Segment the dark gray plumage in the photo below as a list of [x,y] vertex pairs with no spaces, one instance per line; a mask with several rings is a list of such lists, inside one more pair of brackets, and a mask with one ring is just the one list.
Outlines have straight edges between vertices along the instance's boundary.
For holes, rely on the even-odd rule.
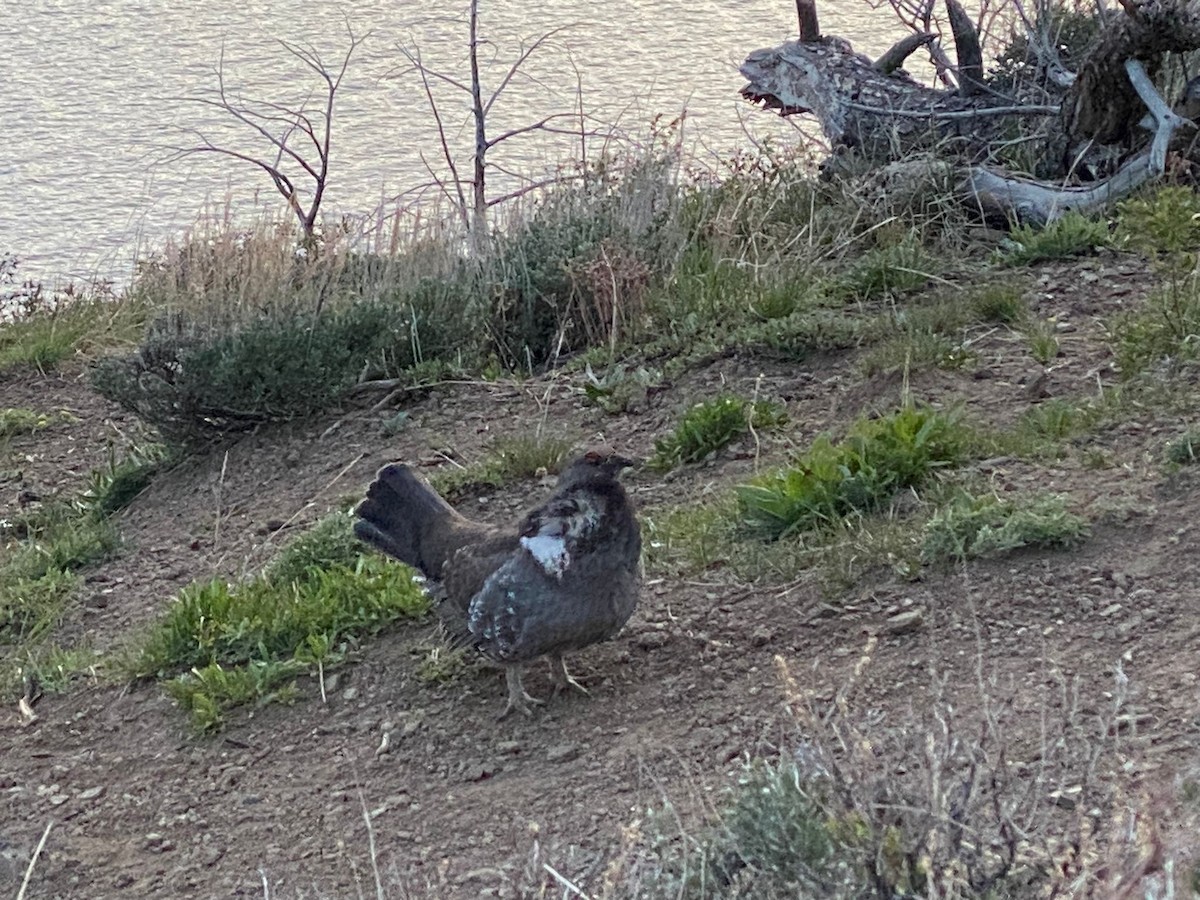
[[529,715],[529,703],[540,703],[523,692],[520,666],[540,656],[550,656],[556,691],[568,686],[584,690],[570,675],[562,655],[613,637],[627,621],[635,608],[639,586],[640,530],[632,507],[617,475],[632,462],[608,448],[592,448],[571,462],[560,475],[553,495],[514,528],[496,528],[476,523],[459,514],[403,463],[382,468],[357,510],[356,535],[395,558],[414,567],[432,581],[440,582],[444,596],[438,611],[451,634],[474,645],[487,656],[506,667],[509,696],[503,716],[515,709]]

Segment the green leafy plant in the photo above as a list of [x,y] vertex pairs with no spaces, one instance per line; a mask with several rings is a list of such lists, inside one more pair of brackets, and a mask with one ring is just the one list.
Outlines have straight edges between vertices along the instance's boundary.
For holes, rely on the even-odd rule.
[[0,440],[24,434],[32,434],[50,427],[59,422],[74,420],[72,416],[63,410],[57,413],[39,413],[33,410],[25,408],[0,408]]
[[1197,460],[1197,455],[1200,450],[1200,430],[1190,429],[1183,434],[1166,445],[1165,452],[1165,458],[1169,464],[1177,467],[1194,465]]
[[934,259],[917,240],[907,237],[896,243],[872,249],[856,259],[832,289],[832,293],[845,299],[862,302],[899,294],[924,286],[939,267]]
[[83,648],[49,646],[48,640],[65,616],[81,582],[79,571],[116,553],[119,543],[117,530],[105,513],[92,507],[83,499],[72,502],[56,498],[7,520],[0,519],[0,622],[0,686],[9,690],[29,677],[63,683],[78,671],[75,654],[83,655]]
[[1113,318],[1109,328],[1121,373],[1127,378],[1159,363],[1175,364],[1195,360],[1200,352],[1200,283],[1197,278],[1197,265],[1200,260],[1200,199],[1191,188],[1166,186],[1147,197],[1128,200],[1120,205],[1118,235],[1123,245],[1148,255],[1154,267],[1164,279],[1162,285],[1151,294],[1141,309],[1130,310]]
[[1151,294],[1143,307],[1114,317],[1109,326],[1119,369],[1123,377],[1130,378],[1155,365],[1177,366],[1181,363],[1193,361],[1200,357],[1200,283],[1191,276],[1181,281],[1171,281]]
[[106,663],[105,658],[89,646],[63,647],[51,642],[18,648],[15,667],[8,673],[12,676],[6,688],[14,689],[28,679],[44,692],[55,693],[65,693],[77,679],[84,677],[100,678]]
[[1053,321],[1040,320],[1028,324],[1024,330],[1031,354],[1035,360],[1044,366],[1049,365],[1058,355],[1060,351],[1060,346],[1057,336],[1057,332]]
[[442,643],[431,647],[417,667],[416,675],[423,683],[434,684],[453,682],[467,669],[466,653],[468,648],[460,647],[449,647]]
[[1146,196],[1133,198],[1121,202],[1118,207],[1116,239],[1120,245],[1152,256],[1161,264],[1173,266],[1180,262],[1186,269],[1188,260],[1178,256],[1200,249],[1200,197],[1192,187],[1166,185]]
[[584,393],[588,402],[611,414],[633,411],[645,404],[650,388],[662,381],[661,373],[642,366],[634,367],[621,364],[613,365],[602,375],[597,375],[589,362],[585,369]]
[[1086,520],[1070,512],[1063,497],[1055,495],[1043,495],[1001,498],[993,494],[977,496],[962,491],[950,503],[935,512],[925,525],[922,558],[926,563],[964,560],[974,558],[1000,556],[1023,547],[1070,548],[1085,540],[1090,530]]
[[927,331],[906,331],[881,343],[864,354],[859,364],[864,375],[868,377],[895,370],[914,371],[933,368],[952,370],[964,368],[974,360],[975,356],[962,342],[940,334]]
[[1013,437],[1018,438],[1028,438],[1055,441],[1062,441],[1079,433],[1091,425],[1096,419],[1094,410],[1065,398],[1052,398],[1027,409],[1019,418]]
[[980,288],[969,293],[965,299],[979,319],[983,321],[1010,325],[1018,323],[1025,319],[1028,314],[1028,305],[1023,296],[1024,290],[1022,285],[1011,283],[1008,279],[989,283]]
[[339,566],[351,568],[357,564],[363,548],[353,532],[353,515],[348,512],[337,512],[324,517],[285,547],[264,572],[266,579],[275,584],[288,584],[306,579],[312,569],[327,569]]
[[165,690],[188,715],[193,727],[199,732],[212,732],[224,727],[230,709],[246,705],[263,706],[269,703],[291,703],[300,695],[294,679],[308,670],[307,664],[297,659],[269,660],[251,659],[243,665],[226,668],[217,663],[194,668],[189,672],[164,682]]
[[1075,212],[1068,213],[1041,228],[1023,225],[1013,229],[996,258],[1000,264],[1010,266],[1021,266],[1047,260],[1061,259],[1095,251],[1095,247],[1106,246],[1109,242],[1108,225],[1103,221],[1093,220]]
[[89,485],[81,499],[81,505],[101,516],[109,516],[125,508],[148,487],[155,475],[171,462],[174,457],[167,446],[157,443],[132,446],[120,461],[116,459],[114,450],[110,445],[108,462],[105,467],[93,471],[89,478]]
[[754,429],[769,429],[778,427],[786,421],[786,415],[779,405],[771,401],[750,401],[725,394],[713,399],[696,404],[687,411],[671,436],[657,440],[655,453],[649,463],[651,468],[663,471],[688,463],[698,462]]
[[826,434],[817,438],[807,451],[781,472],[756,478],[736,490],[743,522],[753,531],[775,540],[795,532],[826,526],[846,516],[874,511],[901,489],[921,486],[936,470],[956,464],[965,457],[976,436],[956,416],[927,407],[907,405],[886,417],[856,421],[843,440],[835,444]]
[[793,762],[746,766],[733,792],[731,805],[724,811],[714,847],[707,854],[712,876],[730,878],[742,866],[769,874],[771,881],[787,885],[807,884],[815,891],[835,868],[841,846],[818,781],[805,778]]

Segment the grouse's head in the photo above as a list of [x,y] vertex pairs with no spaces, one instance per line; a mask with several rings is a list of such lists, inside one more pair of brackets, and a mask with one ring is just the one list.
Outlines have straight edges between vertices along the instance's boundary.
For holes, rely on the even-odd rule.
[[623,469],[634,465],[634,461],[617,453],[613,448],[603,445],[597,445],[589,448],[569,463],[559,476],[558,484],[559,488],[572,484],[600,479],[613,479]]

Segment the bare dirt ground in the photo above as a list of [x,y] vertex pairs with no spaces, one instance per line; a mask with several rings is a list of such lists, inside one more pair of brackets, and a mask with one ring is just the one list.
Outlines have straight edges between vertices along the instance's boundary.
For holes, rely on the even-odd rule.
[[[999,491],[1027,488],[1064,492],[1095,523],[1092,538],[1075,552],[1020,554],[906,582],[883,571],[830,598],[814,578],[743,585],[720,569],[686,580],[651,577],[633,621],[616,640],[578,655],[573,667],[592,695],[557,698],[531,718],[494,719],[503,702],[502,677],[482,666],[445,685],[421,682],[414,673],[434,639],[430,624],[396,630],[368,643],[327,682],[328,701],[307,681],[300,702],[241,714],[216,738],[197,738],[158,688],[87,683],[39,702],[37,723],[24,727],[12,701],[0,713],[0,888],[16,891],[38,839],[52,826],[26,896],[44,898],[343,897],[375,894],[374,864],[389,897],[563,896],[544,864],[586,890],[597,890],[627,828],[667,799],[683,810],[704,807],[748,758],[788,753],[804,736],[787,712],[774,660],[780,655],[818,706],[856,677],[855,702],[887,721],[948,690],[961,706],[975,702],[976,665],[1021,700],[1013,738],[1036,741],[1040,713],[1056,709],[1060,679],[1076,679],[1084,707],[1104,707],[1122,670],[1141,739],[1133,762],[1148,784],[1163,784],[1200,766],[1200,561],[1195,514],[1200,482],[1194,474],[1164,475],[1161,448],[1188,423],[1149,414],[1087,438],[1108,454],[1106,465],[1084,467],[1077,452],[1053,464],[991,459],[979,466]],[[378,467],[395,457],[434,465],[479,459],[492,439],[540,427],[584,441],[601,435],[623,451],[646,456],[687,405],[727,387],[783,400],[792,424],[757,447],[740,446],[671,478],[640,469],[627,478],[635,503],[652,512],[730,485],[861,412],[894,404],[903,385],[888,375],[863,382],[851,354],[788,367],[740,358],[723,359],[651,396],[643,412],[613,418],[583,404],[578,386],[559,376],[512,384],[443,385],[412,403],[408,425],[392,438],[365,408],[250,435],[162,474],[118,519],[124,546],[118,557],[93,569],[60,638],[87,637],[98,649],[120,646],[192,579],[242,575],[263,566],[286,539],[364,487]],[[907,387],[919,399],[964,403],[968,416],[1002,424],[1048,396],[1079,396],[1115,379],[1097,319],[1144,295],[1149,278],[1112,258],[1040,269],[1029,299],[1037,315],[1058,317],[1062,354],[1035,390],[1040,369],[1005,328],[979,337],[977,368],[914,375]],[[135,424],[73,376],[25,374],[0,382],[0,405],[71,410],[75,420],[11,443],[22,481],[2,485],[5,515],[20,487],[47,494],[73,488]],[[465,513],[497,520],[514,517],[547,489],[525,482],[465,500]],[[920,609],[921,626],[896,634],[885,626],[891,613]],[[526,682],[532,694],[548,694],[547,672],[535,666]],[[376,756],[384,729],[392,734],[392,752]],[[878,640],[864,668],[862,651],[872,636]]]

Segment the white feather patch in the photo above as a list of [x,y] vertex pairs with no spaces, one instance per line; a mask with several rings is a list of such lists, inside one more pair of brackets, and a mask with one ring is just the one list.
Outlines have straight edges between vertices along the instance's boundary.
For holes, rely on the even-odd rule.
[[522,537],[520,543],[538,563],[545,572],[561,580],[566,569],[570,562],[570,555],[567,549],[565,539],[560,536],[540,534]]

